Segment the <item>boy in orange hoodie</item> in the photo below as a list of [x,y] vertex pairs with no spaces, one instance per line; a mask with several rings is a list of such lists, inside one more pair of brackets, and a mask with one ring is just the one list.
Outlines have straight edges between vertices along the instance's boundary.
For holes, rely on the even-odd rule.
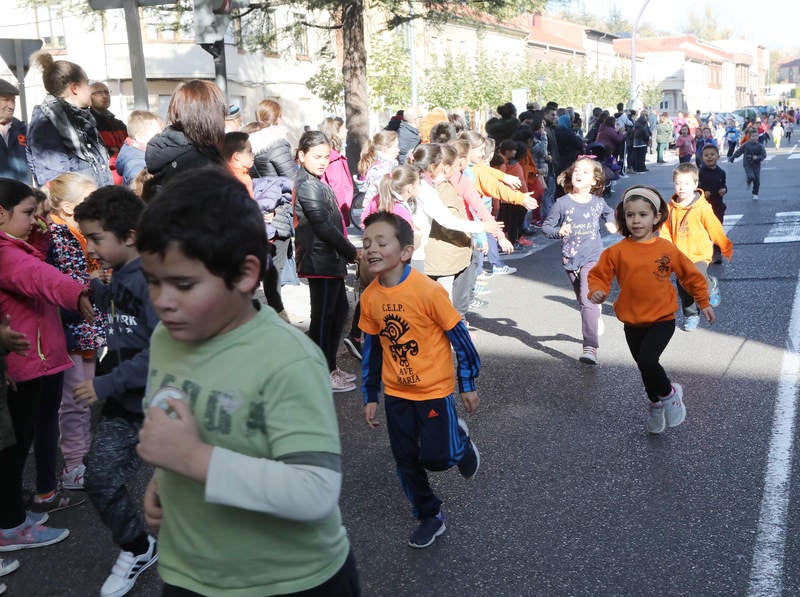
[[[708,274],[708,266],[712,259],[714,245],[719,246],[723,255],[730,261],[733,253],[733,245],[726,235],[721,223],[714,213],[712,207],[705,198],[703,191],[697,188],[699,178],[696,166],[690,163],[681,163],[673,170],[673,183],[675,192],[669,205],[667,216],[660,230],[660,236],[673,242],[681,252],[689,258],[706,277],[708,285],[710,304],[715,308],[721,301],[718,281],[715,277]],[[698,328],[700,319],[698,307],[691,293],[687,292],[678,281],[677,287],[685,319],[684,331],[692,331]]]

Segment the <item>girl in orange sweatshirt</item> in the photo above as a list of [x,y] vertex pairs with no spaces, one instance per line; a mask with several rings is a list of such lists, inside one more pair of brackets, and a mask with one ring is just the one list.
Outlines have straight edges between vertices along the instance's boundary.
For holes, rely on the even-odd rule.
[[683,288],[691,292],[709,323],[714,322],[714,312],[710,304],[705,278],[690,259],[669,241],[658,237],[658,229],[666,218],[667,204],[655,188],[638,185],[627,190],[615,211],[618,230],[626,238],[604,250],[588,278],[588,296],[593,303],[602,304],[608,296],[613,278],[617,279],[620,291],[614,306],[615,314],[623,323],[627,343],[640,371],[650,403],[646,427],[650,433],[662,433],[666,426],[674,427],[683,423],[686,413],[681,386],[670,381],[659,360],[675,330],[676,292],[670,278],[674,272]]

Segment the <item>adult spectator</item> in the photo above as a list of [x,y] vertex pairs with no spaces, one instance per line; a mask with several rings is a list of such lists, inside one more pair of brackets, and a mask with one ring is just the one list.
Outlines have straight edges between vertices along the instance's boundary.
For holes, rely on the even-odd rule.
[[397,131],[399,127],[403,120],[403,116],[404,110],[398,110],[395,115],[392,116],[388,122],[384,130]]
[[599,127],[595,142],[601,144],[607,151],[609,155],[616,155],[618,151],[619,146],[625,142],[625,133],[617,129],[617,122],[614,116],[609,115],[604,122]]
[[662,112],[656,130],[657,163],[661,164],[665,163],[664,153],[673,139],[673,128],[667,112]]
[[555,133],[556,127],[556,113],[559,105],[556,102],[550,101],[546,105],[543,111],[543,118],[545,122],[545,133],[547,137],[547,149],[549,158],[549,164],[548,173],[545,178],[546,186],[545,192],[541,204],[541,209],[542,219],[546,218],[549,211],[555,200],[556,194],[556,177],[561,171],[559,160],[559,149]]
[[632,135],[632,161],[631,163],[633,171],[639,173],[647,172],[646,163],[646,153],[651,137],[651,132],[649,122],[646,113],[642,113],[638,118],[635,123]]
[[273,100],[266,99],[259,102],[255,113],[256,121],[241,130],[250,134],[249,138],[255,158],[253,167],[254,177],[281,176],[294,179],[296,171],[295,163],[288,137],[288,130],[282,123],[282,110],[280,104]]
[[224,96],[219,88],[211,82],[194,79],[180,83],[172,94],[167,111],[167,127],[148,142],[145,153],[146,168],[154,177],[149,183],[144,197],[152,197],[151,193],[155,192],[177,173],[213,164],[223,165],[221,150],[225,135],[224,120],[227,110]]
[[76,172],[88,176],[99,186],[113,184],[108,153],[97,129],[95,120],[89,108],[91,104],[91,93],[88,76],[79,65],[65,60],[55,61],[49,52],[36,52],[31,61],[42,69],[44,89],[48,92],[41,104],[34,108],[27,136],[27,159],[36,184],[42,186],[59,175],[68,172]]
[[488,119],[485,126],[487,136],[495,140],[498,146],[504,140],[511,139],[521,122],[517,119],[517,112],[513,103],[508,102],[497,107],[497,111],[499,118],[496,117]]
[[90,110],[95,119],[98,131],[112,159],[119,151],[123,145],[128,135],[126,124],[118,119],[109,109],[111,101],[110,92],[107,86],[101,82],[91,83],[91,105]]
[[19,92],[15,86],[4,80],[0,79],[0,132],[4,141],[0,144],[0,178],[11,178],[30,185],[32,180],[31,174],[28,166],[25,147],[27,131],[26,124],[14,117],[17,96]]
[[572,120],[569,114],[566,113],[558,117],[558,124],[555,133],[558,149],[558,162],[561,166],[562,171],[567,168],[576,161],[578,155],[583,153],[584,147],[582,139],[574,132]]
[[521,123],[525,123],[525,121],[532,121],[535,111],[539,111],[540,109],[538,102],[526,102],[526,110],[519,114],[518,118]]
[[403,120],[397,130],[398,135],[399,147],[398,161],[400,164],[404,163],[408,154],[412,152],[420,142],[420,137],[418,128],[422,118],[422,116],[419,108],[415,106],[407,107],[403,112]]

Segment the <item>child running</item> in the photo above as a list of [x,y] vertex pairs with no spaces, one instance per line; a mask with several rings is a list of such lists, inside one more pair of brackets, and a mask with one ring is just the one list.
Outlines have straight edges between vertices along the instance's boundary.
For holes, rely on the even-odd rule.
[[132,589],[139,575],[158,559],[155,538],[148,534],[139,504],[128,492],[127,483],[134,479],[141,464],[136,448],[143,418],[142,400],[147,380],[149,339],[158,320],[148,295],[147,283],[141,271],[141,261],[136,246],[136,227],[144,207],[143,201],[127,188],[107,185],[93,192],[75,208],[74,217],[87,241],[87,252],[104,266],[113,268],[110,285],[97,278],[92,279],[91,290],[94,304],[109,316],[107,341],[109,350],[99,366],[104,373],[72,387],[74,400],[86,407],[100,401],[102,409],[89,452],[84,460],[86,466],[84,484],[90,499],[120,551],[109,575],[100,590],[101,597],[121,597]]
[[657,236],[657,231],[667,216],[667,205],[656,189],[644,186],[636,186],[627,190],[615,210],[616,225],[625,239],[604,250],[588,277],[589,297],[593,303],[602,304],[609,295],[612,281],[616,277],[620,291],[613,308],[619,320],[623,322],[627,344],[638,367],[650,402],[646,427],[653,434],[663,433],[665,426],[676,427],[684,421],[686,414],[681,384],[671,382],[658,360],[675,332],[675,290],[671,281],[671,274],[675,274],[682,285],[692,292],[704,315],[711,324],[714,320],[714,312],[709,303],[707,287],[703,276],[691,261],[673,244]]
[[602,329],[601,308],[588,299],[588,274],[597,261],[603,249],[600,227],[601,220],[609,232],[615,233],[618,229],[611,219],[614,213],[602,197],[605,181],[601,163],[588,157],[581,157],[558,176],[558,182],[567,194],[558,199],[543,223],[542,230],[547,237],[562,240],[562,262],[579,303],[582,323],[583,347],[579,361],[589,364],[597,364],[598,337]]
[[763,144],[759,140],[758,129],[752,126],[748,131],[748,139],[735,151],[730,160],[732,162],[741,155],[743,156],[743,165],[746,177],[746,183],[749,188],[752,184],[752,200],[759,200],[761,164],[767,157],[766,151]]
[[[722,254],[730,261],[733,253],[733,244],[726,236],[721,223],[715,214],[711,205],[705,200],[703,191],[698,189],[698,170],[692,163],[678,165],[673,172],[673,181],[675,193],[669,206],[666,218],[660,232],[660,236],[673,242],[683,254],[687,256],[707,279],[711,306],[718,306],[721,300],[718,279],[708,274],[708,266],[712,259],[714,245],[719,246]],[[684,317],[684,330],[688,332],[696,330],[700,322],[699,309],[692,293],[687,291],[679,281],[677,286]]]
[[328,363],[320,350],[302,334],[252,298],[267,256],[263,222],[257,206],[231,177],[206,168],[174,177],[147,208],[138,230],[137,242],[155,308],[161,321],[152,334],[146,402],[147,412],[137,448],[143,459],[157,467],[145,493],[145,512],[149,526],[159,530],[159,573],[165,582],[163,596],[182,597],[206,595],[234,597],[274,595],[294,595],[355,597],[360,594],[356,566],[338,506],[342,475],[340,440],[330,387]]
[[[720,223],[724,222],[724,214],[727,208],[723,198],[727,193],[726,172],[717,165],[721,154],[716,146],[709,145],[703,148],[703,164],[700,168],[698,175],[698,188],[703,191],[706,199],[711,206],[713,211]],[[714,244],[712,263],[722,263],[722,256],[719,246]]]
[[479,468],[480,457],[464,421],[456,417],[454,373],[451,352],[451,344],[458,360],[458,384],[462,402],[470,415],[476,411],[479,401],[474,382],[480,370],[480,360],[465,325],[451,304],[443,287],[409,265],[414,250],[412,227],[403,219],[387,212],[378,212],[367,218],[364,239],[364,250],[370,271],[376,278],[362,294],[360,326],[364,333],[363,372],[364,412],[367,424],[372,428],[377,427],[376,413],[380,388],[383,381],[387,427],[401,485],[419,522],[408,543],[413,548],[429,547],[445,530],[442,503],[430,487],[426,470],[441,471],[456,465],[466,479],[472,478]]

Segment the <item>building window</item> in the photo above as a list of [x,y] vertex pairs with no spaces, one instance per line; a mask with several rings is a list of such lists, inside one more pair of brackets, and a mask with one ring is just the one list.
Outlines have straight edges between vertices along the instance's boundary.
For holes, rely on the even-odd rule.
[[36,28],[36,37],[43,39],[45,49],[54,50],[66,50],[66,43],[63,18],[58,8],[51,5],[37,7],[35,10]]
[[295,53],[298,58],[309,58],[308,36],[307,27],[305,24],[306,16],[300,13],[294,13],[294,35]]
[[274,12],[269,10],[256,10],[233,22],[238,24],[235,31],[238,47],[244,51],[253,52],[262,51],[269,55],[278,55],[278,46],[277,29]]

